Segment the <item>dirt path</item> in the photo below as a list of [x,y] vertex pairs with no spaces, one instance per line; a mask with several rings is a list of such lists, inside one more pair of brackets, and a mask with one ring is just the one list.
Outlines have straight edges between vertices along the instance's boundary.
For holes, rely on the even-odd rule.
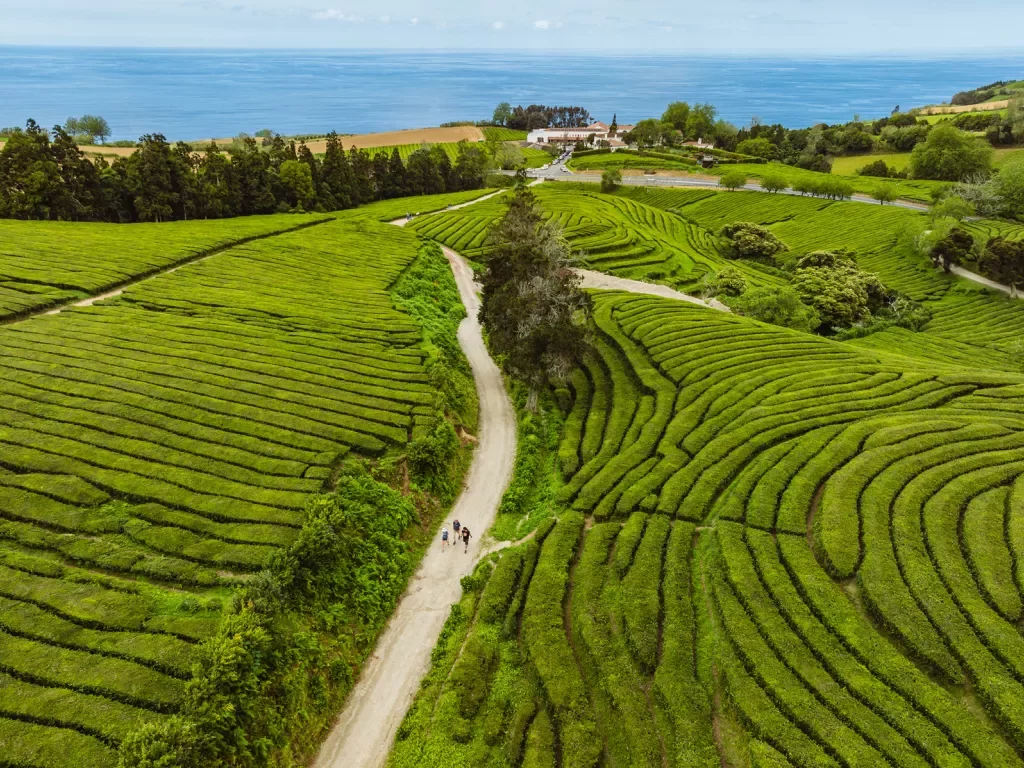
[[730,312],[729,307],[714,299],[706,301],[680,292],[665,285],[657,284],[617,277],[605,273],[577,268],[574,273],[582,277],[582,287],[587,288],[611,290],[621,290],[633,293],[650,295],[679,300],[723,311]]
[[955,265],[949,269],[953,274],[980,284],[992,289],[1003,293],[1014,298],[1019,298],[1023,297],[1019,293],[1015,295],[1009,286],[1004,285],[963,268]]
[[481,539],[494,520],[498,504],[511,477],[516,447],[516,419],[499,371],[486,350],[477,318],[479,303],[471,270],[462,258],[445,247],[468,315],[459,327],[459,340],[474,373],[480,405],[479,440],[464,489],[450,515],[469,527],[475,534],[467,556],[459,546],[443,552],[438,541],[426,554],[328,738],[315,761],[316,768],[378,768],[385,762],[396,732],[429,667],[431,653],[452,605],[461,598],[460,579],[471,572],[481,553]]

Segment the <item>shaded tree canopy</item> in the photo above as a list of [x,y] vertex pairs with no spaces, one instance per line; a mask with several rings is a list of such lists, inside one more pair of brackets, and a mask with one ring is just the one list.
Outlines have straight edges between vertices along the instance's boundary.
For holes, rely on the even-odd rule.
[[587,323],[591,310],[590,297],[579,288],[579,279],[572,270],[569,248],[560,230],[544,219],[522,175],[508,203],[508,210],[490,234],[491,250],[486,262],[480,319],[487,330],[490,344],[506,371],[526,381],[535,389],[549,379],[563,380],[576,365],[587,344]]

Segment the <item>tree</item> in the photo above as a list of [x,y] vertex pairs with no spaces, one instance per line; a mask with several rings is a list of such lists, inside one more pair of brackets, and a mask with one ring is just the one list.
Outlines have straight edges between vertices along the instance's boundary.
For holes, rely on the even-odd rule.
[[892,202],[896,197],[896,191],[892,184],[885,183],[880,183],[872,189],[871,194],[872,198],[879,201],[882,206],[888,202]]
[[748,177],[741,171],[734,171],[725,172],[719,179],[719,185],[729,190],[734,191],[742,188],[748,183]]
[[505,142],[499,142],[492,155],[497,166],[504,170],[511,170],[523,163],[525,159],[523,154],[517,146],[511,143]]
[[103,117],[90,115],[86,115],[78,120],[78,131],[94,140],[98,137],[104,144],[106,139],[110,134],[110,128],[108,123]]
[[688,103],[683,101],[675,101],[668,105],[661,118],[662,122],[670,123],[675,129],[685,133],[690,113],[690,107]]
[[866,273],[860,272],[851,261],[833,266],[814,266],[796,270],[792,285],[802,301],[815,310],[822,325],[833,328],[846,328],[856,323],[870,320],[869,298]]
[[952,266],[960,264],[965,256],[970,253],[974,245],[973,238],[964,230],[957,226],[951,229],[947,235],[939,240],[931,247],[930,257],[937,266],[941,265],[945,273],[949,273]]
[[1024,220],[1024,156],[1018,155],[1009,158],[1004,164],[995,178],[993,184],[995,191],[1002,199],[1002,213],[1006,216]]
[[975,215],[975,209],[973,205],[962,197],[955,195],[949,195],[934,205],[930,212],[931,219],[948,218],[960,222],[971,216]]
[[764,174],[760,180],[760,185],[762,189],[770,193],[774,193],[788,189],[788,182],[784,175],[775,171],[771,171]]
[[602,172],[601,183],[601,188],[602,192],[609,193],[614,192],[621,183],[622,179],[621,173],[618,169],[610,168]]
[[717,114],[717,109],[712,105],[707,103],[693,105],[687,118],[685,133],[689,138],[702,138],[710,136],[714,131]]
[[617,114],[613,112],[613,118],[611,123],[609,126],[609,131],[612,136],[616,135],[618,128],[617,118]]
[[480,319],[487,331],[492,349],[500,358],[506,371],[526,381],[531,387],[531,405],[535,405],[537,390],[549,379],[562,380],[571,372],[586,348],[587,324],[591,311],[591,298],[579,288],[579,279],[572,270],[569,249],[561,231],[544,219],[530,187],[520,183],[510,197],[506,213],[490,233],[491,250],[482,279],[483,287]]
[[314,206],[316,198],[311,170],[307,164],[298,160],[286,160],[281,165],[278,173],[282,184],[286,189],[290,205],[294,208],[309,210]]
[[744,293],[747,287],[746,282],[739,271],[732,267],[726,267],[711,276],[705,276],[703,295],[709,299],[718,296],[737,297]]
[[171,148],[162,134],[146,134],[139,139],[140,147],[129,159],[128,172],[128,187],[134,197],[134,207],[140,220],[159,222],[173,218],[174,207],[179,201],[178,195],[172,186],[171,169],[172,163]]
[[498,125],[506,125],[508,121],[512,118],[513,112],[511,106],[508,102],[501,102],[495,109],[492,118],[493,122]]
[[746,139],[738,143],[736,147],[736,152],[742,154],[762,158],[766,160],[774,160],[778,158],[778,148],[770,141],[766,138],[760,137],[756,138]]
[[773,264],[777,254],[787,251],[787,246],[765,227],[749,222],[739,222],[723,227],[719,235],[724,239],[722,250],[726,258],[737,259],[747,259]]
[[661,141],[662,135],[662,127],[660,122],[654,119],[646,119],[638,122],[630,134],[631,142],[643,147],[651,147],[656,145]]
[[892,171],[884,160],[879,159],[860,168],[856,173],[861,176],[887,178],[894,175]]
[[745,316],[764,322],[809,333],[820,325],[820,321],[814,309],[803,303],[795,290],[789,286],[756,288],[748,291],[732,301],[731,305],[734,310]]
[[910,170],[913,178],[952,181],[961,181],[979,174],[987,175],[991,168],[993,153],[992,146],[958,129],[950,123],[942,122],[933,128],[925,141],[914,148],[910,160]]
[[993,279],[1010,287],[1012,296],[1016,297],[1018,285],[1024,282],[1024,242],[1008,240],[1002,237],[994,237],[988,241],[979,261],[984,273]]

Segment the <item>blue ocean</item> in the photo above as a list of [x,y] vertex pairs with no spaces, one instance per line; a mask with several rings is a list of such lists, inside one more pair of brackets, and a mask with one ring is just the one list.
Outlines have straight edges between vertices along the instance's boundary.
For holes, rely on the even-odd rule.
[[887,115],[895,108],[947,101],[955,92],[999,80],[1024,78],[1024,53],[936,58],[867,58],[699,57],[578,53],[431,51],[327,51],[0,47],[0,126],[20,125],[30,117],[46,127],[89,112],[107,118],[115,139],[137,139],[142,133],[159,132],[174,140],[195,141],[270,128],[284,134],[329,132],[354,133],[432,126],[448,121],[488,119],[497,102],[584,105],[596,118],[610,121],[614,112],[621,124],[659,115],[669,101],[711,102],[723,118],[742,126],[754,118],[791,127]]

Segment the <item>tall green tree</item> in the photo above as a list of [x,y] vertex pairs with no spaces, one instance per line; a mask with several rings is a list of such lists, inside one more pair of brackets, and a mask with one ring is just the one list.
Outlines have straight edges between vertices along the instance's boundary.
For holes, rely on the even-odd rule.
[[670,123],[675,129],[684,133],[686,132],[691,109],[689,104],[684,101],[675,101],[668,105],[661,118],[662,122]]
[[551,222],[545,222],[532,192],[521,178],[509,200],[506,213],[490,234],[491,250],[482,279],[483,287],[480,319],[487,331],[492,348],[500,357],[506,371],[529,383],[535,399],[539,387],[549,379],[563,380],[577,364],[587,344],[587,325],[591,311],[590,297],[579,288],[580,281],[573,271],[569,248],[561,232]]
[[505,126],[514,113],[509,102],[501,102],[495,109],[492,118],[492,120],[495,124]]
[[952,266],[960,264],[971,251],[974,245],[973,237],[959,226],[955,226],[942,238],[931,247],[930,257],[937,266],[941,266],[946,273],[950,272]]
[[15,130],[9,137],[0,153],[0,216],[22,219],[43,219],[56,218],[63,192],[59,166],[52,160],[48,134],[33,121],[29,119],[24,130]]
[[979,176],[987,176],[991,169],[993,154],[992,147],[986,142],[958,129],[949,122],[938,123],[930,132],[926,140],[914,147],[910,160],[910,169],[912,178],[949,181],[962,181]]
[[316,200],[316,193],[312,174],[309,165],[299,160],[286,160],[281,165],[279,172],[281,182],[287,192],[289,205],[293,208],[308,210],[314,207]]
[[980,265],[986,274],[998,282],[1010,287],[1012,296],[1017,296],[1017,286],[1024,283],[1024,242],[1008,240],[1002,237],[994,237],[988,241],[979,261]]
[[139,139],[139,149],[129,158],[127,182],[134,199],[134,205],[138,218],[142,221],[152,221],[159,222],[172,219],[179,197],[172,184],[172,156],[171,147],[162,134],[146,134]]
[[709,103],[694,104],[687,118],[685,133],[690,139],[706,138],[712,136],[716,123],[717,109]]
[[201,215],[206,218],[221,218],[235,215],[239,205],[237,180],[235,176],[235,167],[212,141],[208,146],[199,164],[198,172],[199,176],[200,196],[202,203]]

